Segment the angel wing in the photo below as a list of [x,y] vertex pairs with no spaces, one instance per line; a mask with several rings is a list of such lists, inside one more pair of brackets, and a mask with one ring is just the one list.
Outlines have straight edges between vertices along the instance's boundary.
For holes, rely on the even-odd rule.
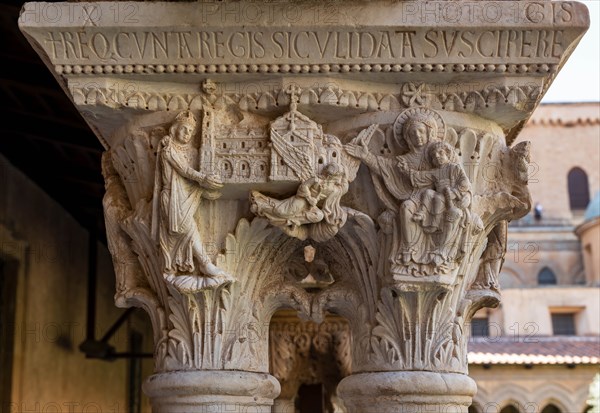
[[293,171],[299,179],[303,182],[315,176],[315,169],[309,153],[291,144],[280,134],[276,130],[271,130],[271,141],[275,150],[283,160]]
[[[348,181],[352,182],[355,178],[361,162],[360,160],[351,156],[345,151],[343,151],[342,159],[342,163],[346,166],[346,170]],[[377,129],[379,125],[377,124],[373,124],[367,128],[362,130],[350,143],[354,144],[358,144],[362,141],[365,146],[368,146],[371,138]]]

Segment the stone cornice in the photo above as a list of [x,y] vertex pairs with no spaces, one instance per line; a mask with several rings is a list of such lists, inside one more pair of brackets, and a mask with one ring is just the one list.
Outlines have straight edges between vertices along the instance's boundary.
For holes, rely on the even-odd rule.
[[533,118],[528,122],[528,126],[533,126],[560,127],[587,126],[594,126],[600,124],[600,117],[578,117],[574,119],[548,118],[538,118],[540,119]]
[[530,119],[527,126],[558,127],[593,126],[600,124],[600,102],[574,102],[572,103],[550,103],[540,105]]
[[[368,9],[363,2],[354,1],[337,4],[295,7],[292,16],[289,4],[281,3],[147,3],[121,2],[117,7],[111,2],[83,3],[26,3],[20,17],[20,26],[34,42],[43,47],[52,65],[71,64],[105,65],[117,60],[126,64],[197,64],[199,59],[205,64],[230,65],[275,63],[293,65],[364,65],[405,63],[438,64],[456,63],[469,64],[502,64],[518,60],[525,64],[558,64],[589,23],[586,7],[574,2],[541,2],[533,3],[518,1],[490,2],[381,2],[369,3]],[[251,16],[248,7],[254,8]]]
[[[329,79],[337,82],[358,81],[394,87],[400,83],[427,84],[435,89],[442,85],[462,85],[454,92],[436,92],[437,109],[467,111],[499,123],[511,143],[590,24],[586,7],[576,2],[479,1],[475,2],[369,2],[367,8],[362,1],[303,3],[301,7],[292,2],[263,3],[226,1],[216,3],[156,2],[26,3],[19,19],[20,28],[66,90],[100,77],[110,82],[145,82],[149,85],[160,83],[197,90],[197,85],[208,78],[222,84],[251,83],[258,79],[286,83],[291,76],[325,84]],[[173,108],[164,95],[165,104],[134,106],[143,110],[178,110],[186,108],[185,98],[176,97]],[[103,142],[109,142],[108,134],[116,130],[99,124],[94,116],[84,116]],[[357,109],[380,110],[370,98],[366,107],[358,100]],[[111,102],[117,109],[129,100],[126,94]],[[116,126],[124,120],[118,113],[107,113],[115,120],[111,124]],[[79,96],[73,98],[83,111],[88,100]],[[480,83],[474,90],[460,88],[467,83]],[[487,85],[499,92],[486,96]],[[400,107],[424,104],[415,100]],[[535,94],[527,93],[528,88],[537,90]]]

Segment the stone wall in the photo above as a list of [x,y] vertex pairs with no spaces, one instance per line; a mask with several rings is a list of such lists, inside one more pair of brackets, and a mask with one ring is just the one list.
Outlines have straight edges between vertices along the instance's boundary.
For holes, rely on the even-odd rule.
[[[85,340],[87,300],[87,258],[88,233],[64,209],[0,155],[0,256],[4,259],[17,259],[19,266],[17,286],[19,293],[16,308],[18,319],[14,325],[15,353],[13,364],[12,396],[10,401],[3,401],[0,410],[4,412],[128,412],[128,381],[129,361],[125,359],[110,362],[87,359],[77,347]],[[114,273],[110,255],[105,247],[99,243],[98,253],[97,312],[96,338],[101,337],[124,310],[114,307]],[[129,331],[133,325],[144,334],[145,351],[152,351],[152,336],[145,318],[137,319],[137,315],[124,325],[110,341],[118,351],[127,351]],[[143,361],[144,377],[152,372],[152,361]],[[149,407],[142,405],[142,411],[149,411]],[[3,334],[9,326],[2,326]]]
[[600,141],[598,140],[599,116],[597,103],[584,103],[578,104],[542,105],[537,109],[528,125],[518,137],[517,142],[531,141],[531,174],[529,186],[534,203],[539,202],[543,205],[544,215],[547,219],[558,219],[571,220],[573,216],[570,209],[567,185],[567,177],[570,170],[576,166],[582,169],[588,174],[590,201],[600,188]]
[[557,285],[587,284],[585,273],[581,244],[573,228],[582,222],[583,211],[577,211],[574,215],[570,208],[567,179],[569,171],[577,166],[585,171],[588,178],[590,200],[600,188],[600,143],[598,133],[600,123],[598,103],[581,103],[577,104],[552,104],[540,106],[534,113],[530,121],[519,136],[516,142],[531,141],[531,157],[529,186],[534,204],[538,202],[543,206],[542,218],[539,222],[535,220],[532,213],[514,224],[509,230],[506,258],[500,278],[502,288],[532,287],[538,285],[537,274],[546,266],[556,274]]
[[502,292],[503,304],[501,310],[491,310],[495,312],[502,312],[502,323],[498,324],[502,329],[505,336],[520,334],[524,336],[552,336],[551,309],[568,309],[575,314],[575,326],[577,335],[600,335],[598,317],[600,310],[600,298],[597,289],[585,287],[548,287],[546,288],[524,289],[508,289]]

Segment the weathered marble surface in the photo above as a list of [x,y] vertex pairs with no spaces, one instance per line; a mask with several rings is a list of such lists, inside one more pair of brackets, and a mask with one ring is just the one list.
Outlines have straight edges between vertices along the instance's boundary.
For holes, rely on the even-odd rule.
[[[351,373],[337,389],[347,411],[361,411],[375,404],[389,412],[429,405],[465,412],[475,389],[466,375],[467,324],[477,309],[499,304],[497,276],[506,248],[506,223],[527,213],[532,206],[528,190],[529,144],[511,144],[590,23],[586,7],[576,2],[524,1],[255,3],[226,1],[217,3],[26,3],[19,25],[107,150],[102,163],[107,188],[104,203],[109,243],[117,274],[117,306],[143,306],[154,324],[156,373],[145,385],[157,411],[204,411],[213,403],[230,403],[242,411],[252,405],[266,412],[279,391],[269,371],[269,322],[279,308],[293,308],[301,317],[319,322],[330,312],[348,320]],[[227,377],[239,384],[235,391],[218,384]],[[367,376],[370,387],[363,395],[357,387]],[[189,387],[195,379],[207,385]],[[287,406],[292,395],[278,403]],[[401,383],[422,383],[414,388]]]

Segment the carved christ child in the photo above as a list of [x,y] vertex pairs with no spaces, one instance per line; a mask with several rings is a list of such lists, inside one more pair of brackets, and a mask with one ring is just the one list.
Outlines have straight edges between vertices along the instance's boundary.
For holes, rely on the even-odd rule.
[[470,200],[469,193],[471,185],[462,167],[457,162],[450,162],[454,154],[454,150],[447,142],[440,141],[429,144],[427,154],[434,169],[419,171],[412,170],[402,161],[399,166],[410,176],[411,183],[414,188],[425,188],[417,192],[419,209],[413,215],[413,220],[422,222],[426,229],[430,226],[434,230],[439,228],[441,215],[444,211],[444,221],[453,222],[462,216],[462,209],[468,207]]
[[412,170],[405,164],[401,162],[400,167],[409,175],[412,185],[417,190],[415,194],[417,208],[412,218],[414,222],[418,222],[426,233],[441,233],[435,250],[431,252],[431,260],[437,265],[453,261],[460,248],[461,228],[465,228],[472,217],[468,210],[471,200],[471,185],[462,166],[452,160],[454,156],[454,149],[444,141],[438,141],[429,144],[427,154],[434,169],[419,171]]

